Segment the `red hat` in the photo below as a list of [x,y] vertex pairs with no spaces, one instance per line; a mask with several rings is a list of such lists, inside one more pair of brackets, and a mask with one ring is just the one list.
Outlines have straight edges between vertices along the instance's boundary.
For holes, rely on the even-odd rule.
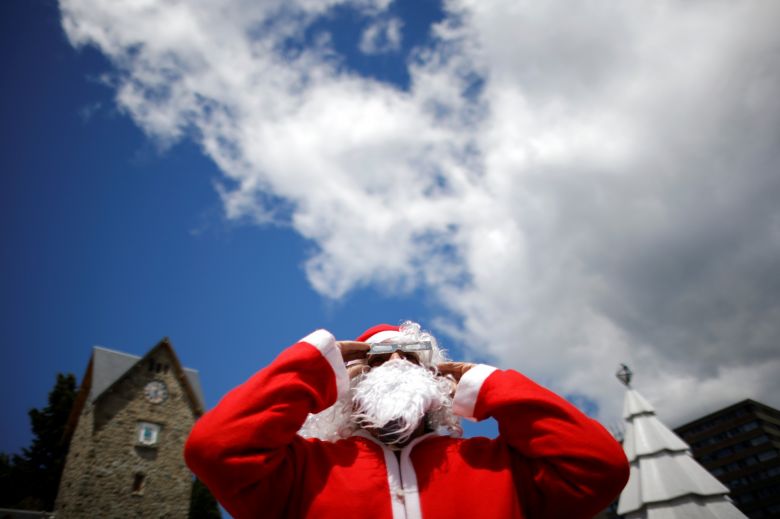
[[[380,324],[372,327],[363,332],[361,335],[357,337],[356,341],[363,342],[369,342],[370,339],[376,335],[383,332],[392,332],[399,333],[400,327],[387,324]],[[389,334],[382,334],[386,336],[379,340],[386,338]]]

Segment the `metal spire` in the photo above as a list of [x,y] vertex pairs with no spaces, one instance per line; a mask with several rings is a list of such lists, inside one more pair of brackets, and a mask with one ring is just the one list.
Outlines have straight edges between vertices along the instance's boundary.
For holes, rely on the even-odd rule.
[[631,388],[630,384],[633,374],[633,373],[627,365],[620,363],[620,369],[616,372],[616,376],[627,388]]

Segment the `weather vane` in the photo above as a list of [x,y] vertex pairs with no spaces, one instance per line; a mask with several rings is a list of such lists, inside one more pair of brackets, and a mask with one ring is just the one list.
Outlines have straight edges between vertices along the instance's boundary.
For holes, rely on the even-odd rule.
[[633,373],[627,365],[620,363],[620,369],[616,373],[616,377],[628,388],[630,388],[630,384],[632,377]]

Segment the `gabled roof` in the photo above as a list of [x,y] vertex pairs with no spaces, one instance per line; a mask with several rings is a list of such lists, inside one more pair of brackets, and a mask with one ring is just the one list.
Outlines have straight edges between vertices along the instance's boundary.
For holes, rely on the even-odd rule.
[[201,409],[205,408],[204,400],[197,370],[181,366],[168,340],[164,339],[143,357],[113,350],[98,346],[94,346],[91,361],[93,365],[92,382],[88,397],[90,402],[93,402],[135,365],[150,353],[162,344],[168,344],[175,362],[186,378],[187,382],[191,389],[196,403]]
[[631,467],[629,482],[621,493],[617,513],[630,519],[638,518],[647,519],[703,519],[707,518],[740,519],[746,517],[727,499],[728,489],[692,458],[689,446],[658,419],[651,404],[633,389],[627,389],[624,402],[624,416],[626,427],[623,447]]
[[142,357],[97,346],[93,347],[89,362],[65,429],[65,437],[69,436],[74,430],[76,423],[85,403],[93,403],[130,370],[140,362],[159,349],[166,349],[173,361],[172,370],[180,381],[189,398],[196,416],[202,415],[205,409],[205,403],[200,383],[198,371],[190,368],[186,368],[182,366],[167,336],[159,342]]

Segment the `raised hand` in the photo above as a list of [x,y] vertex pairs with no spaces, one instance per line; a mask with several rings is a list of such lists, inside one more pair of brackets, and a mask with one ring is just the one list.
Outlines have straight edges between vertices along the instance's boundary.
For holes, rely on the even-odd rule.
[[460,381],[461,377],[470,369],[474,366],[474,364],[465,362],[446,362],[440,364],[437,366],[440,374],[444,376],[451,375],[454,379],[456,383]]
[[343,360],[347,366],[347,372],[350,379],[364,372],[368,369],[367,362],[367,354],[370,349],[369,343],[354,341],[336,341],[341,352]]

